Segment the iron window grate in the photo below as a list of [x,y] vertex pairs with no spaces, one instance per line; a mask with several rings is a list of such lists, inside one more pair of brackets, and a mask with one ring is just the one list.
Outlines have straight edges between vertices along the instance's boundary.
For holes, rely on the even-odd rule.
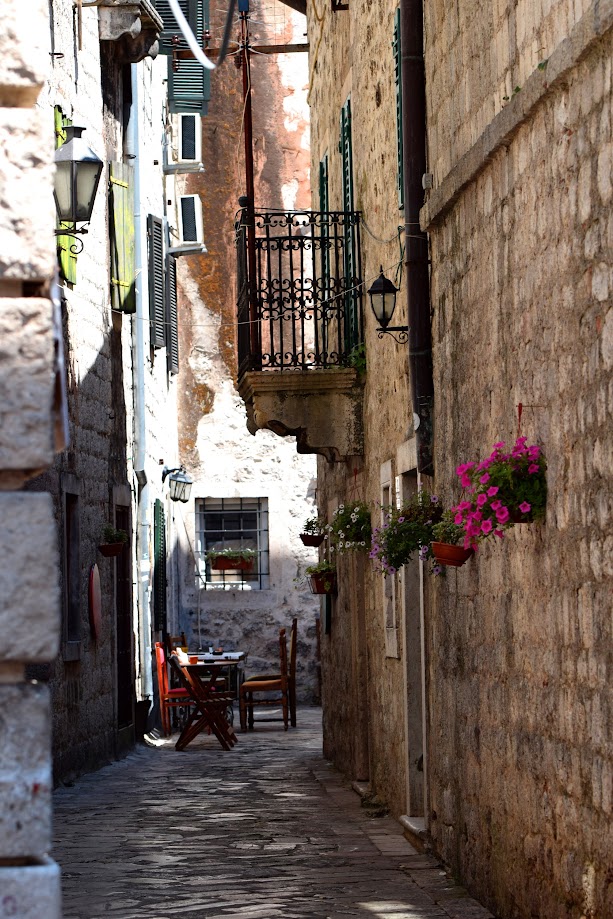
[[[269,584],[268,503],[266,498],[204,498],[196,500],[197,549],[198,571],[200,582],[207,589],[259,590],[268,588]],[[229,550],[233,549],[250,549],[256,552],[251,570],[233,569],[216,571],[206,557],[210,550]]]

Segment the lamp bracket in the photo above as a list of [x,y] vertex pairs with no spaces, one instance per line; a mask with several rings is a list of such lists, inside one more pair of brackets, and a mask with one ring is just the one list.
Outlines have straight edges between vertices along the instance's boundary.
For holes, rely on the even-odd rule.
[[388,326],[385,328],[377,327],[378,338],[382,339],[384,334],[390,334],[395,341],[400,344],[406,344],[409,340],[409,326],[396,327]]
[[71,255],[75,256],[81,253],[84,247],[84,242],[81,236],[88,233],[87,227],[77,228],[76,226],[71,228],[61,229],[55,229],[55,233],[56,237],[69,237],[75,241],[69,247],[69,251]]
[[185,472],[184,466],[180,466],[171,468],[171,467],[164,466],[162,472],[162,484],[168,475],[175,472]]

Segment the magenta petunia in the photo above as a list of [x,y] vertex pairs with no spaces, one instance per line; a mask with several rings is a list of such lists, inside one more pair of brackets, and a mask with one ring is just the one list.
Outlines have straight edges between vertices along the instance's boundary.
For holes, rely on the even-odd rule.
[[483,521],[481,525],[481,529],[482,533],[487,534],[492,530],[492,524],[491,520],[487,519]]
[[495,486],[491,486],[487,491],[487,495],[489,498],[493,497],[498,493],[499,489],[499,487]]
[[504,538],[504,533],[502,530],[498,530],[498,529],[494,531],[494,535],[501,539]]
[[454,523],[457,525],[461,525],[463,522],[463,516],[461,512],[459,512],[455,515],[454,519]]
[[539,467],[538,465],[533,463],[529,465],[528,469],[528,473],[532,474],[540,472],[539,471]]
[[471,484],[471,481],[468,475],[464,474],[460,477],[461,486],[465,488],[469,488]]
[[479,480],[481,484],[485,484],[490,480],[490,476],[488,473],[484,473],[479,479]]
[[497,512],[501,506],[502,508],[502,503],[500,500],[496,500],[491,503],[491,507],[493,511]]
[[523,515],[527,513],[531,510],[531,506],[528,502],[524,501],[519,505],[519,509]]
[[499,524],[505,524],[509,519],[510,514],[508,508],[503,505],[496,513],[496,518]]

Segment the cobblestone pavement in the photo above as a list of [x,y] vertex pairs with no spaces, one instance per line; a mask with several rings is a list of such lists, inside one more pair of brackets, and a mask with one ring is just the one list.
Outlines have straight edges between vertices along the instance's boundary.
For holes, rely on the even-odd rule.
[[239,745],[224,753],[214,738],[200,735],[182,754],[174,751],[174,739],[157,748],[140,746],[125,759],[55,791],[55,857],[62,867],[64,919],[96,919],[109,916],[124,919],[305,919],[487,919],[492,915],[452,882],[433,858],[418,854],[404,838],[400,825],[390,817],[369,818],[359,797],[321,755],[320,709],[298,709],[298,728],[284,733],[280,724],[267,723],[246,734],[239,734]]

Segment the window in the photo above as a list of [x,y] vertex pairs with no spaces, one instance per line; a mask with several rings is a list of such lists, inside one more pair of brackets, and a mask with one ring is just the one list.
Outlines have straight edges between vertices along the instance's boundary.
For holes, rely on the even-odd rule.
[[151,344],[154,349],[165,347],[166,343],[166,332],[165,325],[166,321],[164,255],[164,235],[162,219],[149,214],[147,220],[148,253],[149,271],[149,296],[151,339]]
[[[184,51],[188,48],[167,0],[154,0],[154,4],[165,25],[159,40],[159,52],[168,56],[168,86],[169,108],[172,113],[192,113],[207,114],[211,91],[210,71],[203,68],[201,64],[194,59],[179,59],[176,71],[172,57],[173,50]],[[193,32],[199,45],[203,48],[205,35],[210,22],[209,11],[209,0],[179,0],[179,5]]]
[[402,102],[402,57],[400,23],[400,9],[396,9],[394,21],[394,35],[392,44],[394,59],[394,71],[396,98],[397,153],[398,163],[397,184],[399,209],[404,207],[403,151]]
[[[268,512],[268,503],[266,498],[205,498],[196,500],[197,549],[200,578],[207,589],[257,590],[269,587]],[[206,557],[207,551],[224,549],[253,549],[256,553],[253,567],[249,570],[236,569],[220,571],[214,570]]]

